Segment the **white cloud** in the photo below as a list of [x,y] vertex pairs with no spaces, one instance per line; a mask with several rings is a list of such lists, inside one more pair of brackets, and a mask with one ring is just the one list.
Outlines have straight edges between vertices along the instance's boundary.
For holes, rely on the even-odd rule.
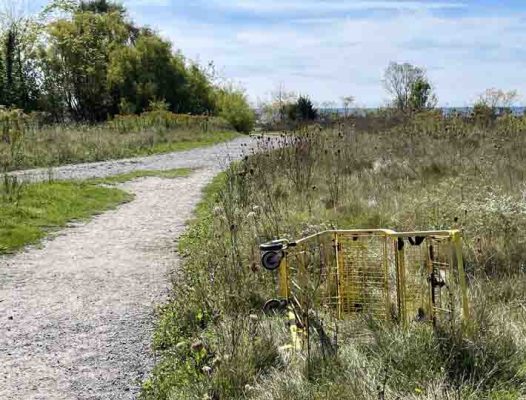
[[236,19],[226,12],[210,9],[218,18],[208,20],[178,16],[180,11],[175,7],[162,23],[154,12],[147,16],[136,13],[136,20],[155,26],[190,58],[199,58],[203,62],[213,60],[226,76],[245,85],[252,99],[263,97],[282,82],[289,89],[309,94],[317,101],[336,100],[345,95],[353,94],[360,103],[372,106],[381,104],[386,97],[381,81],[383,71],[390,61],[409,62],[426,67],[429,75],[437,89],[441,104],[465,106],[487,87],[498,87],[526,92],[526,82],[523,78],[524,63],[526,59],[526,32],[523,28],[524,14],[504,16],[496,14],[476,17],[438,16],[431,10],[414,10],[360,18],[336,17],[325,18],[321,16],[271,19],[258,19],[254,21]]

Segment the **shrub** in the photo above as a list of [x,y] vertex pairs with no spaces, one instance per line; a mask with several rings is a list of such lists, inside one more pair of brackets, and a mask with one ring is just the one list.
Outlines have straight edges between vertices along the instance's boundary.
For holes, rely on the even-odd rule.
[[254,112],[250,107],[244,92],[231,86],[219,89],[217,96],[217,100],[219,112],[219,116],[228,121],[238,132],[249,133],[253,130],[255,122],[255,116]]

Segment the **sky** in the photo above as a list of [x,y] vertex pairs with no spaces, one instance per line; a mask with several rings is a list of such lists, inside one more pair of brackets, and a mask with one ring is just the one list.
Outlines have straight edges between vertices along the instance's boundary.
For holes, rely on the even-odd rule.
[[383,73],[389,62],[408,62],[425,68],[437,94],[441,106],[468,106],[487,88],[515,89],[526,96],[526,0],[414,0],[410,1],[382,0],[123,0],[134,22],[151,26],[188,57],[204,64],[213,61],[222,76],[244,87],[252,101],[266,100],[281,86],[287,90],[310,96],[317,104],[333,101],[339,103],[343,96],[353,96],[359,106],[374,107],[384,105],[389,98],[382,85]]

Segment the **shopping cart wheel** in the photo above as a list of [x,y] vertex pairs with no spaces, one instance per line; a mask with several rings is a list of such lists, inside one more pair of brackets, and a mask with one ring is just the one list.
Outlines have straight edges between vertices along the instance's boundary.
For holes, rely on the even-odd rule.
[[287,301],[285,300],[272,299],[267,301],[263,307],[263,310],[265,314],[272,314],[283,313],[287,308]]

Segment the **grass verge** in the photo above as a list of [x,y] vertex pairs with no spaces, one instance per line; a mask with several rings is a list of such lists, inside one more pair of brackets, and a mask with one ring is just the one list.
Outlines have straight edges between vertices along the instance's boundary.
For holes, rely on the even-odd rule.
[[119,189],[103,187],[88,183],[76,182],[52,182],[50,183],[41,183],[29,184],[22,189],[23,193],[19,200],[15,202],[7,201],[0,199],[0,253],[11,253],[27,245],[36,243],[51,231],[66,226],[68,222],[75,220],[84,220],[98,213],[115,207],[123,203],[131,200],[133,196]]
[[140,170],[108,177],[104,178],[98,178],[89,180],[90,183],[97,184],[113,185],[130,181],[136,179],[150,177],[158,177],[168,179],[172,179],[180,177],[185,177],[190,175],[194,171],[190,168],[176,168],[178,169],[162,170]]
[[3,187],[0,187],[0,254],[12,253],[29,244],[36,244],[49,233],[65,226],[72,221],[85,220],[100,213],[118,206],[133,199],[133,195],[117,188],[102,186],[121,183],[143,177],[151,177],[156,176],[168,179],[187,176],[191,173],[191,169],[184,168],[163,171],[147,170],[118,175],[106,178],[82,181],[49,182],[25,184],[21,184],[12,178],[5,176]]

